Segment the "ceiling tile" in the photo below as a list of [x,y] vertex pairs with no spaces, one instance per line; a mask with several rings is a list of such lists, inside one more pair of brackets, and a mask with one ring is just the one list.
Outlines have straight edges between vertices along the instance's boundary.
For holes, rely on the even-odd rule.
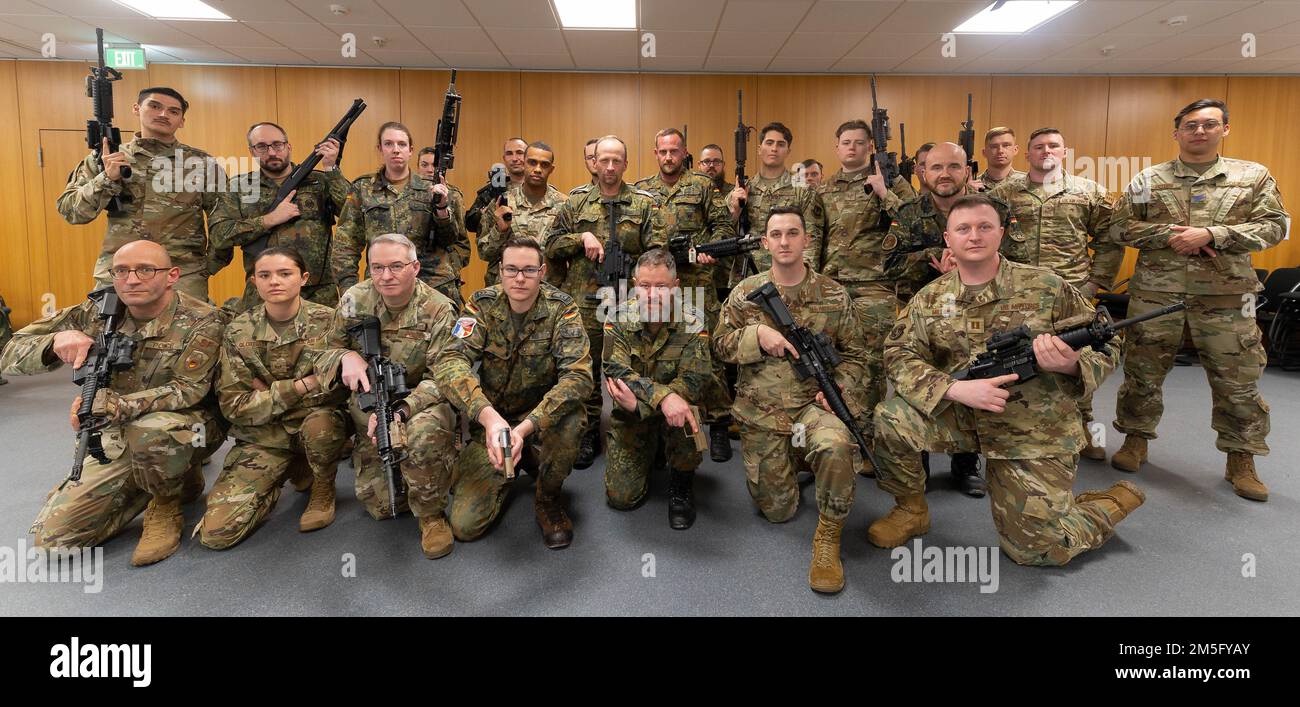
[[559,25],[549,2],[520,2],[516,0],[474,0],[467,5],[482,27],[487,28],[523,28],[560,29]]
[[402,67],[425,67],[448,68],[448,64],[437,55],[428,51],[416,51],[394,50],[386,48],[382,49],[371,47],[366,49],[367,54],[385,66]]
[[867,2],[860,0],[823,0],[816,3],[797,29],[798,32],[841,32],[851,30],[861,35],[868,33],[903,3],[899,0],[874,0]]
[[265,0],[216,0],[213,6],[234,19],[242,21],[303,22],[309,21],[311,17],[290,3],[282,0],[269,2]]
[[458,0],[375,0],[379,5],[403,25],[433,26],[442,27],[479,27],[478,22],[466,8],[466,4]]
[[[962,65],[970,61],[957,58],[945,58],[934,55],[919,55],[906,60],[896,66],[894,70],[909,73],[945,73],[949,72],[962,73],[970,73],[969,69],[964,69]],[[973,66],[979,62],[972,62]]]
[[838,72],[871,73],[882,73],[890,71],[903,60],[899,57],[844,57],[831,68]]
[[7,41],[0,40],[0,57],[8,58],[29,59],[40,59],[41,55],[39,52]]
[[[1115,30],[1134,33],[1166,34],[1189,33],[1198,28],[1204,28],[1212,31],[1219,19],[1242,10],[1256,3],[1251,1],[1231,0],[1180,0],[1157,8]],[[1162,21],[1175,16],[1184,16],[1188,18],[1187,23],[1176,27],[1165,25]]]
[[794,58],[838,58],[844,55],[863,39],[861,34],[851,33],[796,32],[788,38],[778,55],[779,57]]
[[888,58],[901,59],[910,57],[935,41],[935,34],[909,34],[887,35],[877,32],[867,36],[845,56],[855,58]]
[[208,22],[176,22],[170,25],[161,21],[147,18],[138,19],[96,19],[97,25],[120,36],[126,37],[131,41],[146,44],[181,46],[200,46],[208,43],[199,38],[204,30],[210,25],[226,23]]
[[[961,34],[954,37],[952,43],[935,40],[921,49],[913,58],[944,60],[934,66],[956,67],[995,51],[1014,37],[1009,35],[977,35]],[[945,46],[951,46],[953,56],[944,56]]]
[[1115,53],[1115,58],[1150,59],[1164,59],[1171,60],[1195,55],[1221,46],[1224,42],[1223,37],[1210,35],[1193,35],[1181,34],[1167,39],[1145,42]]
[[78,17],[107,17],[130,18],[145,18],[142,14],[125,6],[106,0],[39,0],[39,4],[51,10],[71,16]]
[[987,0],[964,0],[945,2],[906,2],[874,29],[873,33],[885,35],[917,33],[930,29],[935,37],[951,30],[980,11],[989,4]]
[[773,28],[793,28],[807,12],[812,4],[811,0],[730,0],[727,4],[719,26],[719,30],[739,31],[746,32],[769,31]]
[[499,52],[458,52],[449,51],[437,53],[443,59],[448,67],[460,69],[507,69],[512,68]]
[[640,49],[638,33],[626,31],[589,31],[569,30],[564,33],[572,57],[579,68],[635,68],[639,67]]
[[639,5],[640,9],[640,18],[639,27],[648,30],[700,31],[713,32],[718,24],[724,5],[724,0],[642,0]]
[[[88,42],[93,45],[96,41],[95,26],[70,17],[32,16],[12,16],[4,18],[4,24],[27,30],[35,35],[34,42],[39,42],[44,33],[54,33],[57,43],[72,42]],[[128,39],[110,31],[105,31],[105,42],[128,42]]]
[[650,58],[642,57],[640,61],[641,69],[647,71],[698,71],[703,70],[706,59],[705,55],[693,57],[678,55],[665,55],[661,53],[657,56]]
[[1078,72],[1090,65],[1098,62],[1102,57],[1070,59],[1056,57],[1028,62],[1018,69],[1018,73],[1041,74],[1069,74]]
[[[298,23],[273,23],[251,22],[249,26],[261,33],[281,41],[286,46],[291,45],[296,50],[332,50],[338,53],[343,45],[341,34],[314,22]],[[358,48],[362,48],[362,38],[358,37]]]
[[1179,59],[1158,67],[1159,73],[1209,75],[1229,73],[1228,67],[1242,62],[1239,57],[1237,61],[1228,61],[1213,59],[1194,59]]
[[1064,13],[1033,30],[1031,34],[1066,34],[1093,35],[1105,32],[1118,27],[1159,7],[1166,4],[1168,0],[1087,0],[1081,4],[1071,8]]
[[355,67],[376,66],[380,63],[366,54],[362,47],[358,46],[357,56],[344,58],[337,47],[333,49],[303,48],[295,46],[295,50],[320,65],[344,67]]
[[968,73],[972,72],[1002,74],[1017,73],[1022,67],[1035,62],[1024,58],[1000,58],[996,52],[969,62],[961,67],[961,71]]
[[827,72],[838,57],[787,57],[777,56],[767,67],[767,72]]
[[772,57],[740,57],[720,56],[715,54],[708,57],[705,64],[706,70],[729,71],[748,71],[755,72],[762,71],[770,61]]
[[477,27],[447,28],[412,26],[407,25],[406,29],[412,34],[425,46],[437,52],[442,50],[478,52],[483,51],[495,51],[496,47],[483,30]]
[[12,14],[25,15],[56,15],[60,14],[58,11],[50,9],[46,6],[38,5],[28,0],[5,0],[4,4],[0,8],[0,15],[8,15]]
[[1080,73],[1127,74],[1134,74],[1153,73],[1156,68],[1169,63],[1166,59],[1126,59],[1117,58],[1105,60],[1081,69]]
[[[653,31],[656,54],[661,57],[674,55],[693,56],[705,56],[709,53],[714,37],[714,32]],[[643,47],[645,42],[641,40]]]
[[506,57],[513,68],[524,70],[561,70],[577,68],[568,54],[528,54],[507,54]]
[[251,63],[264,64],[282,64],[286,65],[299,64],[314,64],[308,58],[291,49],[283,47],[234,47],[222,45],[223,49]]
[[[341,26],[350,25],[399,25],[398,21],[393,18],[373,0],[306,0],[286,0],[312,18],[324,24]],[[350,11],[343,15],[335,15],[329,10],[332,4],[344,5]]]
[[156,48],[185,62],[212,63],[228,63],[237,64],[246,62],[238,57],[223,50],[212,47],[202,47],[160,45]]
[[1067,47],[1086,41],[1089,35],[1038,35],[1034,33],[1028,35],[1013,37],[980,58],[1015,59],[1022,59],[1026,60],[1047,58],[1056,55],[1062,48]]
[[265,47],[280,47],[293,41],[293,37],[269,37],[257,31],[250,26],[239,22],[206,22],[201,24],[186,22],[169,22],[165,24],[200,40],[204,43],[218,46]]
[[526,29],[492,28],[487,33],[501,51],[508,53],[513,52],[538,55],[549,54],[567,54],[568,50],[561,31],[554,29]]
[[714,55],[738,57],[773,56],[791,34],[787,29],[782,31],[753,31],[749,32],[729,31],[719,31],[715,36],[710,54]]

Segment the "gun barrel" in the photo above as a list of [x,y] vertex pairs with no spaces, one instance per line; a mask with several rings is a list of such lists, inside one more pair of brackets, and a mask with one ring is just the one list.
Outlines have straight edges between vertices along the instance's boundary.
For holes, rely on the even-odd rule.
[[1132,325],[1179,311],[1185,310],[1186,306],[1185,302],[1182,301],[1133,317],[1122,320],[1111,325],[1112,329],[1117,330],[1128,327]]

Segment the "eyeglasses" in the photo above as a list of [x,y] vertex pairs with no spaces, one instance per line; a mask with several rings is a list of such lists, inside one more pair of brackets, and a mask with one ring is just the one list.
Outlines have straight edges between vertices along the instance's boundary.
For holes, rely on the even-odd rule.
[[513,278],[522,273],[528,279],[537,278],[541,271],[541,267],[532,266],[521,268],[508,265],[502,266],[501,271],[502,275],[506,278]]
[[275,141],[271,143],[258,143],[250,146],[253,151],[263,155],[269,151],[282,152],[288,147],[289,143],[285,141]]
[[137,277],[140,281],[147,281],[152,279],[161,269],[150,266],[142,266],[137,268],[117,267],[110,270],[112,279],[116,281],[126,281],[131,273],[135,273]]
[[1198,130],[1203,128],[1207,133],[1216,130],[1223,125],[1220,122],[1211,120],[1203,123],[1191,122],[1184,123],[1179,129],[1186,134],[1195,134]]
[[720,159],[707,159],[703,160],[699,160],[701,165],[715,166],[719,166],[724,164],[724,160]]
[[390,272],[395,275],[399,274],[401,271],[415,261],[406,261],[408,262],[395,263],[390,265],[376,264],[372,264],[368,267],[373,276],[381,276],[386,272]]

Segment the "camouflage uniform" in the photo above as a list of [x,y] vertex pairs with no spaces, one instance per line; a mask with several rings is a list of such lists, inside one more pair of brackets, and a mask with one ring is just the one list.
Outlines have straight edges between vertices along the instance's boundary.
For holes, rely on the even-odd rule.
[[[719,304],[725,297],[726,293],[730,291],[731,265],[723,261],[713,268],[713,280],[717,293]],[[720,188],[715,181],[715,188],[723,202],[725,208],[728,196],[734,190],[735,185],[724,180]],[[736,221],[732,218],[733,236],[735,235]]]
[[[816,499],[820,515],[842,522],[853,505],[855,470],[862,466],[862,458],[852,435],[839,419],[814,401],[819,389],[813,379],[800,380],[788,359],[768,357],[758,344],[758,325],[776,326],[760,306],[745,299],[748,295],[772,279],[769,270],[745,279],[733,289],[724,305],[714,347],[720,359],[739,365],[739,378],[733,414],[741,426],[742,452],[749,492],[763,515],[774,523],[790,519],[798,508],[799,488],[795,476],[803,461],[816,476]],[[833,374],[855,419],[862,414],[861,384],[866,374],[867,353],[863,345],[864,338],[848,292],[833,280],[810,269],[798,289],[778,287],[796,323],[829,335],[843,359]]]
[[[1262,289],[1251,263],[1250,254],[1277,245],[1286,233],[1288,217],[1274,179],[1263,165],[1247,161],[1221,158],[1201,175],[1177,159],[1144,170],[1122,196],[1116,219],[1126,225],[1118,240],[1139,250],[1139,258],[1130,285],[1129,317],[1184,299],[1188,309],[1180,316],[1163,317],[1137,325],[1125,342],[1124,382],[1119,391],[1115,428],[1129,435],[1153,440],[1163,410],[1162,385],[1182,340],[1184,321],[1188,324],[1211,387],[1213,401],[1212,427],[1218,434],[1217,449],[1262,456],[1268,453],[1269,409],[1257,387],[1267,359],[1254,313],[1254,293]],[[1214,238],[1208,245],[1219,253],[1217,258],[1180,255],[1167,246],[1172,223],[1209,228]]]
[[1024,177],[1027,173],[1013,169],[1002,179],[994,179],[987,169],[976,177],[984,186],[984,191],[988,192],[1012,179]]
[[537,470],[536,494],[557,496],[573,465],[587,423],[580,404],[592,386],[589,346],[577,305],[569,295],[543,282],[536,301],[526,316],[523,331],[515,331],[508,298],[499,285],[476,291],[456,324],[456,335],[437,361],[437,381],[454,405],[471,420],[472,440],[461,450],[456,467],[456,480],[449,520],[455,538],[464,541],[482,537],[499,513],[511,482],[489,462],[484,429],[477,421],[484,408],[491,406],[513,427],[531,418],[537,433],[526,442],[522,462]]
[[817,191],[825,210],[823,252],[820,256],[821,272],[845,287],[853,299],[853,308],[865,337],[864,344],[868,355],[864,416],[856,421],[869,441],[872,436],[872,410],[885,396],[886,384],[883,367],[884,340],[893,324],[897,307],[896,284],[885,276],[882,243],[889,230],[890,215],[906,201],[917,198],[910,184],[899,176],[881,199],[866,183],[869,168],[848,175],[841,169],[832,174]]
[[[1109,238],[1115,215],[1112,200],[1101,185],[1085,178],[1064,174],[1060,181],[1035,185],[1023,174],[1010,177],[990,193],[1009,204],[1017,226],[1002,239],[1001,253],[1012,261],[1049,268],[1077,289],[1092,281],[1101,290],[1108,290],[1112,285],[1123,261],[1124,249]],[[1086,395],[1078,400],[1083,423],[1086,428],[1093,420],[1091,395]]]
[[[170,305],[156,318],[144,323],[125,316],[118,331],[136,341],[132,368],[114,373],[110,389],[118,401],[116,419],[102,431],[103,447],[111,462],[103,464],[88,455],[80,482],[52,490],[31,528],[38,545],[50,547],[86,547],[98,545],[120,532],[155,497],[180,498],[184,476],[220,447],[225,437],[225,422],[219,418],[211,388],[217,366],[222,329],[218,311],[206,302],[176,292]],[[55,370],[63,364],[52,351],[55,333],[76,330],[94,338],[103,331],[95,298],[32,323],[16,333],[0,360],[0,370],[12,374],[32,374]]]
[[710,338],[703,314],[683,301],[681,319],[673,315],[654,332],[643,322],[638,300],[632,298],[620,306],[617,318],[604,324],[605,345],[602,366],[607,378],[622,380],[637,398],[637,410],[629,412],[616,405],[613,410],[608,438],[608,460],[605,478],[607,500],[614,508],[627,509],[637,506],[646,495],[648,479],[660,441],[664,446],[664,457],[672,470],[694,472],[703,458],[689,433],[689,423],[682,429],[670,427],[659,407],[664,398],[674,392],[689,403],[698,403],[701,393],[714,377],[710,351]]
[[[316,356],[315,371],[323,387],[330,387],[341,381],[341,360],[348,351],[360,352],[360,343],[345,330],[366,315],[379,318],[381,349],[392,362],[406,366],[406,385],[411,392],[403,401],[411,413],[405,424],[407,459],[401,463],[401,474],[408,492],[403,500],[399,494],[397,513],[409,508],[416,517],[436,517],[445,511],[451,476],[451,464],[457,430],[453,410],[434,379],[434,364],[440,352],[448,345],[455,320],[454,306],[444,295],[418,280],[410,300],[400,311],[389,310],[370,279],[352,286],[341,298],[328,331],[325,351]],[[374,519],[390,518],[395,512],[389,505],[388,482],[382,470],[375,444],[366,433],[370,414],[361,412],[354,393],[348,407],[357,435],[351,463],[356,473],[355,495]]]
[[[899,206],[891,222],[889,231],[882,244],[885,255],[884,266],[886,278],[896,280],[897,294],[900,304],[906,304],[917,291],[940,275],[929,263],[932,258],[937,261],[941,258],[945,245],[943,234],[946,229],[947,213],[939,209],[929,192]],[[996,196],[988,195],[1003,218],[1004,240],[1015,239],[1018,226],[1011,214],[1010,205]]]
[[219,253],[211,247],[204,226],[204,216],[212,213],[220,195],[227,185],[227,178],[220,165],[205,152],[176,141],[169,143],[137,135],[133,140],[120,146],[133,173],[130,179],[118,181],[108,179],[94,154],[88,155],[70,175],[67,184],[56,202],[57,210],[69,224],[89,224],[106,208],[112,196],[127,198],[120,212],[108,214],[108,227],[94,272],[95,288],[111,286],[112,257],[118,248],[134,240],[152,240],[164,246],[182,276],[174,289],[202,300],[208,299],[207,279],[231,261],[231,252]]
[[449,185],[449,217],[444,219],[436,217],[430,181],[413,172],[400,192],[390,184],[382,169],[354,180],[339,219],[330,254],[333,274],[341,291],[357,283],[361,254],[375,238],[388,233],[400,233],[414,242],[420,257],[419,279],[449,298],[457,307],[461,302],[459,274],[470,254],[468,235],[464,225],[464,207],[460,190]]
[[[2,353],[5,346],[10,340],[13,334],[12,327],[9,315],[11,310],[5,304],[3,297],[0,297],[0,353]],[[8,382],[0,375],[0,385]]]
[[[666,229],[665,240],[683,235],[688,236],[692,245],[735,237],[735,226],[726,207],[725,196],[717,191],[711,179],[697,172],[684,171],[673,186],[664,183],[661,173],[638,181],[635,186],[657,195],[662,205]],[[719,265],[677,264],[682,297],[691,297],[690,293],[702,293],[703,301],[693,300],[692,304],[702,304],[708,331],[716,330],[721,307],[714,284],[715,272],[725,269]],[[705,409],[705,422],[711,425],[729,423],[732,400],[721,360],[712,360],[713,375],[698,401]]]
[[[609,219],[599,188],[594,185],[585,185],[570,192],[570,197],[557,211],[547,236],[545,255],[549,262],[557,262],[566,272],[558,287],[573,298],[581,316],[594,359],[603,343],[602,319],[613,314],[617,291],[608,292],[602,301],[596,278],[602,264],[585,257],[581,234],[590,231],[603,245],[609,237]],[[665,224],[658,202],[652,193],[631,187],[624,183],[617,198],[619,241],[632,262],[641,254],[656,247],[667,247]],[[593,371],[593,385],[585,405],[588,428],[599,430],[602,405],[602,390],[599,368]]]
[[[818,269],[825,218],[822,200],[813,189],[793,185],[791,173],[783,170],[781,175],[774,179],[768,179],[758,175],[751,176],[748,181],[748,198],[745,203],[749,217],[752,234],[742,234],[760,236],[765,233],[768,214],[772,208],[780,206],[795,206],[801,211],[810,242],[804,254],[804,260],[812,269]],[[751,253],[759,272],[767,270],[771,264],[770,253],[761,248]],[[731,264],[731,283],[733,287],[740,281],[745,259],[737,256]]]
[[[221,197],[211,219],[211,230],[214,247],[224,249],[242,246],[266,236],[266,247],[285,246],[294,248],[305,260],[310,278],[301,291],[302,299],[334,307],[338,302],[338,289],[330,263],[331,228],[346,200],[351,185],[339,170],[314,171],[299,185],[293,202],[299,206],[300,216],[267,230],[263,220],[275,198],[279,185],[260,171],[232,177],[228,191]],[[253,274],[253,258],[245,251],[243,255],[243,263],[247,281],[239,311],[246,311],[262,301],[251,278]],[[260,183],[259,198],[250,204],[239,192],[240,185],[251,184],[255,174]]]
[[977,410],[943,399],[953,382],[950,374],[969,365],[975,355],[983,351],[989,335],[1025,324],[1033,334],[1053,332],[1090,321],[1094,309],[1075,289],[1049,270],[1001,259],[996,278],[980,288],[963,287],[955,269],[923,288],[903,310],[886,344],[886,366],[897,395],[877,406],[877,483],[896,497],[925,493],[925,475],[921,465],[920,451],[981,452],[989,459],[987,473],[993,519],[1004,551],[1018,564],[1061,565],[1083,551],[1101,546],[1113,533],[1113,525],[1103,507],[1093,502],[1076,502],[1072,490],[1079,452],[1085,442],[1076,400],[1097,389],[1116,364],[1118,348],[1113,341],[1101,353],[1089,347],[1080,351],[1080,377],[1044,372],[1024,383],[1007,386],[1011,394],[1003,413]]
[[[480,212],[480,223],[484,225],[477,233],[478,257],[487,264],[485,287],[500,284],[499,269],[504,242],[512,237],[528,237],[544,247],[547,232],[560,205],[567,201],[567,195],[548,184],[543,199],[533,204],[524,193],[521,186],[512,184],[505,194],[508,207],[512,209],[512,219],[508,224],[508,232],[503,233],[496,228],[495,202],[484,206]],[[562,280],[562,273],[557,273],[554,267],[548,266],[548,281],[553,283]]]
[[[280,336],[269,323],[264,306],[258,305],[236,317],[225,329],[216,390],[223,414],[233,423],[231,434],[237,441],[226,457],[223,471],[208,495],[206,511],[197,529],[202,545],[223,550],[243,540],[268,517],[275,506],[292,463],[305,459],[316,480],[333,485],[339,456],[348,435],[347,417],[341,408],[347,397],[345,389],[320,387],[304,396],[295,391],[294,382],[313,374],[317,356],[323,348],[334,314],[333,308],[302,299],[299,312]],[[252,386],[254,378],[270,387],[259,391]]]

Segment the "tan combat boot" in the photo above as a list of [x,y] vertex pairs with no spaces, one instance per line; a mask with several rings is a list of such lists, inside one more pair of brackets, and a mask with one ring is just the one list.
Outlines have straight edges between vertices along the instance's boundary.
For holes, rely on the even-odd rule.
[[297,492],[305,492],[312,488],[314,477],[310,465],[304,460],[296,459],[290,463],[288,480]]
[[840,554],[840,542],[844,521],[831,520],[821,515],[812,542],[813,552],[809,573],[809,585],[812,590],[822,593],[838,593],[844,588],[844,577]]
[[132,565],[143,566],[158,562],[172,555],[179,547],[183,523],[179,497],[160,497],[154,496],[144,511],[142,536],[132,556]]
[[1121,480],[1105,491],[1088,491],[1078,494],[1075,499],[1076,503],[1093,503],[1100,507],[1106,514],[1113,526],[1117,524],[1145,502],[1145,494],[1135,485],[1131,481]]
[[1089,430],[1087,423],[1084,423],[1083,429],[1085,441],[1085,446],[1080,452],[1081,457],[1093,460],[1101,461],[1105,461],[1106,457],[1106,451],[1105,447],[1093,444],[1093,439],[1091,430]]
[[312,484],[310,497],[306,508],[300,519],[300,532],[309,532],[329,526],[335,520],[335,488],[333,483],[321,480]]
[[896,497],[896,504],[887,515],[873,522],[868,528],[868,538],[871,543],[881,548],[891,548],[903,545],[908,539],[927,533],[930,528],[930,520],[927,503],[923,494]]
[[454,546],[454,541],[450,527],[443,513],[429,516],[423,516],[418,519],[421,531],[421,547],[427,559],[437,559],[450,554]]
[[1147,453],[1148,440],[1131,434],[1126,436],[1121,449],[1111,458],[1111,466],[1119,470],[1136,474],[1142,464],[1147,461]]
[[202,462],[195,462],[189,467],[184,476],[181,497],[181,504],[188,504],[198,499],[203,493],[205,486],[205,480],[202,471]]
[[1268,489],[1257,477],[1252,455],[1241,452],[1228,452],[1225,479],[1231,483],[1236,494],[1244,498],[1259,501],[1268,501]]

